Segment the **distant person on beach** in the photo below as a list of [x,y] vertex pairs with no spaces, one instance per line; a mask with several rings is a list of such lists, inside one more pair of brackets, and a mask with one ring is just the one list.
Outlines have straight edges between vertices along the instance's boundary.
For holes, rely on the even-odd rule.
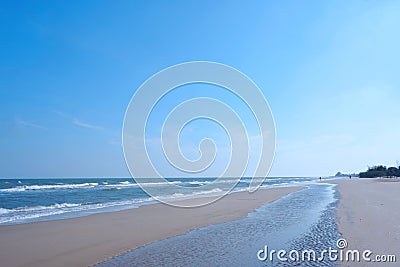
[[349,179],[351,179],[351,175],[349,175]]
[[323,177],[319,177],[319,180],[323,179],[321,178]]

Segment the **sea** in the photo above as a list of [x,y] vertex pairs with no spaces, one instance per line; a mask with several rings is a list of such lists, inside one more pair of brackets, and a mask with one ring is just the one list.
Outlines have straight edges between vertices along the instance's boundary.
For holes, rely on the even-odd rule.
[[[60,219],[84,216],[96,213],[114,211],[139,207],[139,206],[157,203],[155,199],[145,193],[132,178],[74,178],[36,179],[0,179],[0,225],[26,223],[39,221]],[[214,183],[212,189],[207,191],[196,191],[194,195],[177,196],[173,193],[163,189],[168,183],[157,182],[152,184],[163,197],[181,199],[222,194],[225,188],[230,188],[238,180],[226,178]],[[314,177],[276,177],[265,179],[260,188],[267,188],[311,184],[317,179]],[[216,178],[171,178],[167,181],[181,186],[194,187],[212,183]],[[241,178],[231,192],[247,191],[251,178]]]

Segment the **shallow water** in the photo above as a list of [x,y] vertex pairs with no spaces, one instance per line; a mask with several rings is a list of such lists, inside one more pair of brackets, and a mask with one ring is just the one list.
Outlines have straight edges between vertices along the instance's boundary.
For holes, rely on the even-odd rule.
[[[274,202],[268,204],[251,213],[243,219],[205,227],[194,230],[182,235],[155,242],[99,264],[98,266],[199,266],[294,266],[295,262],[288,263],[268,260],[259,261],[256,253],[267,245],[269,249],[281,250],[302,249],[307,248],[324,249],[330,246],[334,247],[339,236],[336,228],[334,208],[337,202],[336,192],[333,185],[325,184],[314,184],[303,190],[288,195]],[[325,261],[323,262],[297,262],[298,266],[335,266],[335,263]]]

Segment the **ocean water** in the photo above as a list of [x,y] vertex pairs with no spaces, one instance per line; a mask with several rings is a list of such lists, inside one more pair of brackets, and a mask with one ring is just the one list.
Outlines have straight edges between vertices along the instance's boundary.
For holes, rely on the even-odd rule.
[[98,267],[127,266],[337,266],[336,262],[330,261],[328,257],[318,260],[280,261],[276,258],[268,258],[264,261],[260,261],[257,257],[258,251],[268,246],[269,252],[273,249],[277,251],[284,249],[288,252],[294,250],[301,251],[307,249],[313,249],[317,254],[325,249],[336,249],[336,242],[340,236],[336,228],[335,217],[335,209],[337,202],[337,195],[334,184],[310,184],[307,188],[290,194],[264,206],[248,214],[247,218],[201,228],[194,230],[182,235],[155,242],[96,265]]
[[[70,179],[0,179],[0,225],[25,223],[37,221],[58,219],[83,216],[100,212],[106,212],[138,207],[142,205],[157,203],[154,199],[148,195],[130,178],[79,178]],[[226,179],[214,184],[212,190],[197,192],[193,195],[175,197],[173,192],[164,191],[165,183],[155,183],[151,185],[158,188],[161,195],[177,199],[209,196],[221,194],[224,188],[228,188],[237,180],[233,179]],[[281,178],[267,178],[261,186],[265,188],[281,186],[290,186],[302,184],[312,184],[315,179],[311,177],[305,178],[296,177],[288,178]],[[212,182],[214,178],[170,178],[170,182],[188,187],[197,187]],[[233,190],[233,192],[247,190],[251,179],[243,177]]]

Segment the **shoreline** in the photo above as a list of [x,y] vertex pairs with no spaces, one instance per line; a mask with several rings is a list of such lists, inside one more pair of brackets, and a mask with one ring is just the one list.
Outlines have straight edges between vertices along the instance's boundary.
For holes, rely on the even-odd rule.
[[87,266],[93,265],[156,241],[183,234],[194,229],[210,225],[236,220],[242,218],[257,208],[303,188],[304,187],[284,187],[259,190],[253,193],[243,192],[237,192],[229,194],[213,204],[202,207],[189,209],[172,207],[161,203],[146,205],[133,209],[94,214],[82,217],[0,226],[0,257],[4,266]]

